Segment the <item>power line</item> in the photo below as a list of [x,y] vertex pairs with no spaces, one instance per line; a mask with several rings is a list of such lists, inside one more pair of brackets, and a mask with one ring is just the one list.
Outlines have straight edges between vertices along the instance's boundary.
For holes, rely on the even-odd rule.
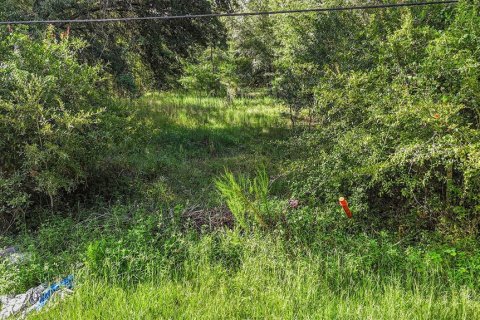
[[288,14],[302,13],[319,12],[347,11],[391,8],[410,7],[436,5],[456,4],[460,0],[446,0],[444,1],[417,2],[390,4],[372,5],[341,7],[317,8],[290,10],[255,12],[229,13],[219,13],[188,15],[166,16],[131,17],[119,18],[82,19],[45,20],[8,21],[0,21],[0,25],[23,25],[46,24],[68,24],[91,23],[101,23],[124,22],[158,20],[200,19],[207,18],[232,17],[257,16]]

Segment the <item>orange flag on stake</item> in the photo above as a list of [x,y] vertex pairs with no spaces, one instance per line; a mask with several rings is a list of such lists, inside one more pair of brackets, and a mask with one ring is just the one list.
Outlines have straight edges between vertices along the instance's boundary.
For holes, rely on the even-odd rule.
[[353,215],[349,207],[347,200],[343,197],[342,196],[339,200],[340,205],[342,206],[348,218],[351,219],[353,218]]

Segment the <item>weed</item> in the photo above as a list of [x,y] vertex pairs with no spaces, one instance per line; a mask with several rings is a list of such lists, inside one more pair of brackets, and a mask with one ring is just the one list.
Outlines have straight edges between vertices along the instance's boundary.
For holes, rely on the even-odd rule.
[[240,175],[236,178],[232,173],[227,171],[223,176],[215,181],[216,186],[223,198],[225,199],[228,206],[232,212],[239,226],[245,230],[251,230],[252,227],[258,226],[262,228],[268,228],[271,222],[270,220],[272,213],[269,208],[269,202],[268,197],[270,181],[264,168],[257,170],[257,174],[253,179]]

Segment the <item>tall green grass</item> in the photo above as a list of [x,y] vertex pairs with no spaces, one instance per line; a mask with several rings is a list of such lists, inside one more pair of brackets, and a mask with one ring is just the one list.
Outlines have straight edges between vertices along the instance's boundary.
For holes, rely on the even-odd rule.
[[443,270],[433,268],[421,276],[413,270],[393,271],[383,270],[377,273],[370,269],[359,270],[355,255],[347,257],[332,250],[331,254],[323,256],[300,254],[293,256],[284,249],[282,243],[270,237],[231,235],[223,236],[225,242],[241,240],[241,252],[238,264],[228,264],[229,255],[219,256],[222,250],[216,248],[212,237],[207,236],[190,247],[188,257],[177,271],[168,275],[162,274],[139,284],[112,282],[107,279],[88,278],[86,274],[74,295],[52,309],[32,317],[35,319],[281,319],[478,319],[480,315],[480,301],[473,290],[445,282]]

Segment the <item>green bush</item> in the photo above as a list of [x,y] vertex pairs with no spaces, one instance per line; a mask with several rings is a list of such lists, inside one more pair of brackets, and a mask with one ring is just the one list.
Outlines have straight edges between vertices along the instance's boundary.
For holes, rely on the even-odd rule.
[[48,204],[54,207],[64,194],[73,192],[97,173],[96,166],[107,148],[111,135],[104,130],[107,109],[110,105],[109,79],[103,73],[99,66],[91,66],[78,61],[76,54],[86,46],[82,42],[72,39],[56,40],[55,29],[49,28],[42,40],[33,40],[27,34],[19,32],[3,37],[0,41],[0,112],[0,191],[0,219],[20,218],[30,204]]
[[477,5],[460,4],[451,23],[442,33],[429,26],[417,26],[411,13],[403,15],[401,26],[389,34],[384,42],[378,44],[378,61],[373,68],[338,72],[326,69],[315,89],[317,129],[292,140],[291,145],[297,160],[292,161],[293,187],[300,196],[321,204],[322,208],[337,207],[338,196],[348,196],[357,216],[365,221],[377,220],[380,225],[404,232],[413,229],[434,229],[455,238],[465,234],[476,234],[478,230],[480,179],[479,153],[480,149],[480,111],[478,102],[480,89],[479,57],[480,22]]

